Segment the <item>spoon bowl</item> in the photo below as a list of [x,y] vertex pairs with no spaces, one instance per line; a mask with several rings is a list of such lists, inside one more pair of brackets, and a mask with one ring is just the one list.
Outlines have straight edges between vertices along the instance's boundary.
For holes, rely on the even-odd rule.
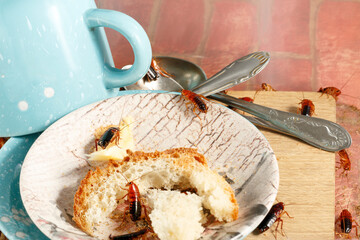
[[[169,73],[172,77],[172,81],[160,75],[158,80],[152,81],[147,81],[143,78],[134,84],[125,87],[126,90],[155,90],[176,91],[180,91],[183,89],[191,89],[199,85],[207,80],[206,74],[204,72],[201,67],[191,62],[181,59],[172,57],[164,56],[155,57],[159,65]],[[180,86],[177,85],[180,84]]]

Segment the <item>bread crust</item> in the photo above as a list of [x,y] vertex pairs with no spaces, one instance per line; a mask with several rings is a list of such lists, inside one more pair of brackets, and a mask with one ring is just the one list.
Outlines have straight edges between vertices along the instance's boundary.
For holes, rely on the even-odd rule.
[[163,151],[148,152],[136,151],[134,152],[127,150],[128,156],[121,161],[109,161],[108,165],[103,169],[99,168],[99,167],[94,170],[90,170],[82,181],[74,197],[74,215],[73,219],[81,229],[91,235],[93,235],[94,231],[93,226],[87,222],[85,215],[88,208],[88,196],[92,193],[110,176],[122,166],[127,166],[129,163],[134,164],[140,164],[146,161],[147,162],[152,161],[155,163],[159,161],[166,161],[168,165],[175,169],[183,169],[192,170],[187,172],[207,171],[211,171],[217,179],[216,180],[218,185],[221,186],[233,205],[233,212],[228,217],[228,221],[236,220],[238,216],[238,205],[233,192],[229,184],[225,180],[224,178],[208,168],[207,162],[204,156],[196,151],[198,150],[194,148],[176,148]]

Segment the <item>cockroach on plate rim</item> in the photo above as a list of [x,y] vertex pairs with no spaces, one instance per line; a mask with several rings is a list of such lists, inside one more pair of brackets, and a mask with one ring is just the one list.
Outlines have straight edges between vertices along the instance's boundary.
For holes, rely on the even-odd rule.
[[204,100],[208,100],[207,98],[201,95],[195,93],[189,90],[187,90],[183,89],[181,92],[181,98],[185,98],[185,100],[189,100],[186,102],[186,106],[187,108],[189,104],[193,104],[193,110],[194,114],[196,114],[199,119],[200,119],[199,115],[196,113],[196,109],[200,111],[199,112],[203,113],[207,113],[208,107]]
[[290,218],[294,218],[290,216],[287,211],[284,210],[285,206],[286,205],[282,202],[280,202],[272,206],[270,210],[261,223],[257,227],[260,233],[262,233],[266,231],[276,222],[278,222],[276,227],[275,230],[275,237],[277,240],[277,233],[280,222],[281,222],[280,229],[281,229],[281,233],[284,237],[285,235],[285,234],[283,230],[283,220],[280,218],[285,214]]

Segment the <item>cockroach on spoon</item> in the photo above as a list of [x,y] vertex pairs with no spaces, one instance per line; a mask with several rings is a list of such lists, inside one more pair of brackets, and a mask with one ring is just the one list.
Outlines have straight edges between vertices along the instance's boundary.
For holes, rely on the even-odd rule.
[[166,70],[159,66],[159,65],[155,57],[153,57],[151,63],[150,68],[145,77],[146,80],[149,81],[153,81],[159,78],[159,74],[163,76],[169,78],[173,76],[166,71]]

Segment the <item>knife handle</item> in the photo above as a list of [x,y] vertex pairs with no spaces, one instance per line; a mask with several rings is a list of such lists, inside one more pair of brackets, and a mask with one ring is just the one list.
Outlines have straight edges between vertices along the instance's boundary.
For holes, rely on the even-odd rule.
[[352,140],[350,134],[341,126],[333,122],[323,119],[305,116],[298,114],[291,113],[278,110],[252,103],[221,93],[210,95],[209,98],[219,101],[230,106],[241,110],[251,114],[261,119],[257,121],[270,128],[280,131],[298,138],[314,146],[324,150],[333,152],[350,147]]

